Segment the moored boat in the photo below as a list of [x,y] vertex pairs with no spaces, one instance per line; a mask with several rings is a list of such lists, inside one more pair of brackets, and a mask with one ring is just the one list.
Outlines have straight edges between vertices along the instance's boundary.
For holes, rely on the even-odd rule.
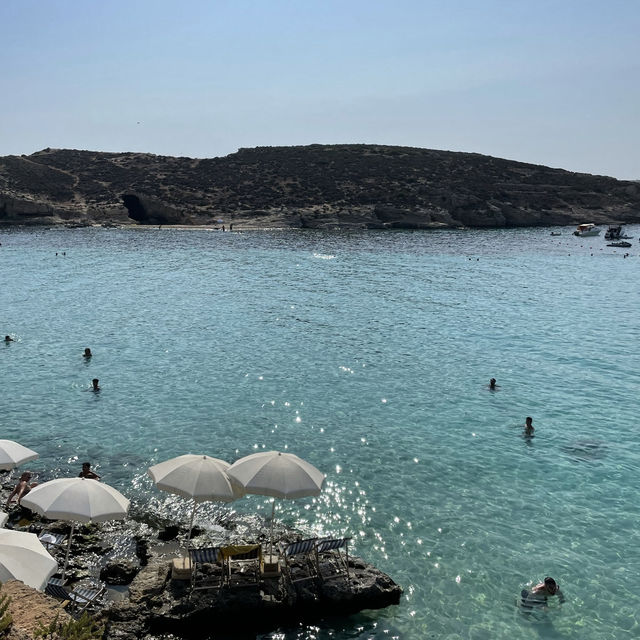
[[592,223],[579,224],[574,233],[575,236],[583,237],[592,236],[596,236],[600,234],[601,229]]
[[630,237],[624,234],[624,230],[622,225],[610,225],[605,233],[605,239],[617,241],[618,240],[630,239]]
[[619,240],[622,233],[622,225],[610,225],[605,233],[605,240]]

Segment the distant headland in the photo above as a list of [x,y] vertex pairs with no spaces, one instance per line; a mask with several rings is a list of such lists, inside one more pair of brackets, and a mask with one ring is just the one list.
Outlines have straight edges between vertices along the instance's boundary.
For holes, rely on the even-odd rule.
[[0,157],[0,226],[29,225],[60,226],[203,225],[239,229],[290,228],[341,229],[425,229],[467,227],[513,227],[583,223],[640,223],[640,182],[619,180],[475,154],[404,147],[359,144],[339,145],[318,145],[243,149],[224,157],[205,159],[160,156],[140,153],[112,153],[48,148],[30,155]]

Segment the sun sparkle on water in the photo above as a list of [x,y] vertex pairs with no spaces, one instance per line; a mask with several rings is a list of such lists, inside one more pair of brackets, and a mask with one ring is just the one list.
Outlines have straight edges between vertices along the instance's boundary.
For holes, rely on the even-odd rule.
[[[550,244],[547,229],[424,233],[302,234],[145,233],[122,230],[18,231],[3,234],[1,259],[7,286],[0,288],[3,328],[16,339],[1,350],[4,393],[0,395],[5,437],[22,441],[42,455],[32,466],[44,477],[76,474],[79,459],[90,459],[103,477],[142,507],[186,519],[189,505],[158,493],[145,473],[148,466],[182,453],[204,453],[231,461],[253,452],[275,449],[297,454],[327,473],[325,490],[318,498],[278,502],[277,522],[298,527],[302,535],[352,535],[353,551],[387,572],[406,589],[399,607],[282,632],[281,638],[331,636],[338,639],[378,637],[445,637],[538,638],[560,634],[569,640],[622,637],[638,626],[640,583],[631,553],[638,538],[635,491],[640,463],[635,434],[635,399],[640,393],[640,367],[632,346],[637,342],[640,257],[592,251],[562,236]],[[512,604],[522,585],[549,574],[558,578],[569,603],[541,627],[521,619]],[[241,514],[240,535],[250,535],[256,519],[270,515],[271,499],[253,495],[230,505],[204,505],[197,519],[221,537],[218,518],[230,508]],[[528,443],[519,435],[526,415],[534,416],[535,438]],[[84,392],[93,376],[100,378],[101,394]],[[551,535],[543,542],[531,532],[543,524]],[[498,378],[499,394],[485,389],[490,377]],[[87,345],[94,354],[89,364],[80,356]],[[53,255],[62,245],[68,254],[64,259]],[[640,227],[627,228],[637,238]]]

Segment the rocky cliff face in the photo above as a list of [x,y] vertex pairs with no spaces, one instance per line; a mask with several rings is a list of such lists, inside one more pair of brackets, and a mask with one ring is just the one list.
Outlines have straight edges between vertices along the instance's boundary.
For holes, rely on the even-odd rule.
[[209,159],[178,158],[131,153],[112,153],[46,149],[28,156],[0,157],[0,225],[31,224],[186,224],[232,224],[247,228],[279,227],[302,228],[377,228],[500,227],[581,223],[640,222],[640,183],[566,171],[474,154],[374,145],[313,145],[301,147],[270,147],[243,149],[226,157]]

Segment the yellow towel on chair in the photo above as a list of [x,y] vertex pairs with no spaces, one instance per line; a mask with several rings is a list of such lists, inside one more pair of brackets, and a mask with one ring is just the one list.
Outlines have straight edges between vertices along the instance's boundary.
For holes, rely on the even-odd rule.
[[248,553],[261,546],[262,545],[256,544],[251,545],[231,545],[219,548],[224,561],[228,559],[235,555],[243,554]]

